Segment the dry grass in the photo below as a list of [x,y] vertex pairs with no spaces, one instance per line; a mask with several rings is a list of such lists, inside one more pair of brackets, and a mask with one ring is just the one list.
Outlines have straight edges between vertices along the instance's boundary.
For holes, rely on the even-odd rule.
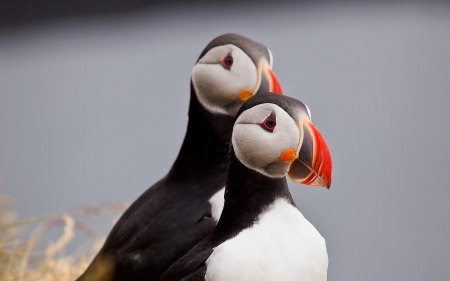
[[[126,209],[125,204],[94,204],[81,209],[22,220],[17,219],[12,199],[6,196],[0,196],[0,280],[14,280],[71,281],[78,277],[85,269],[93,257],[102,245],[104,238],[95,228],[84,222],[87,219],[101,216],[116,217]],[[80,231],[85,233],[92,237],[88,245],[84,244],[71,253],[66,255],[67,247]],[[49,232],[54,228],[63,230],[59,238],[51,240]]]

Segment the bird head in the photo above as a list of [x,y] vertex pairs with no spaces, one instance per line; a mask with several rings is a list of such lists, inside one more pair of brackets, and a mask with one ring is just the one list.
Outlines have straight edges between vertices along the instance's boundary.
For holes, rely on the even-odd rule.
[[192,71],[192,82],[197,98],[204,108],[213,113],[225,114],[234,117],[242,104],[251,97],[260,92],[265,92],[269,91],[282,94],[281,86],[271,68],[273,60],[272,54],[268,48],[261,44],[243,36],[235,34],[224,34],[214,39],[205,47]]
[[312,122],[309,108],[304,103],[292,98],[271,93],[261,93],[245,102],[237,114],[232,135],[232,145],[237,158],[243,165],[268,177],[275,178],[284,177],[286,173],[290,179],[296,183],[329,188],[331,184],[332,172],[332,161],[329,149],[322,135]]

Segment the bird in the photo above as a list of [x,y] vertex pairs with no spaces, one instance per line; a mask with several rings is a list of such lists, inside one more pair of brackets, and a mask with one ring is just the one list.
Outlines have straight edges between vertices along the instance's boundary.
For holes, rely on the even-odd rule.
[[228,164],[228,145],[230,140],[234,117],[242,104],[251,97],[261,92],[272,91],[282,94],[282,88],[271,68],[273,59],[271,51],[264,45],[239,34],[228,33],[216,37],[204,48],[192,70],[191,77],[187,130],[177,158],[167,174],[144,192],[122,215],[109,233],[103,246],[78,281],[95,280],[109,280],[113,281],[128,280],[158,280],[168,267],[209,234],[214,228],[223,207],[223,192]]
[[229,157],[229,168],[227,176],[224,207],[220,218],[212,233],[194,247],[170,267],[161,277],[160,281],[195,280],[218,281],[230,280],[237,281],[262,280],[267,281],[284,280],[326,281],[327,277],[328,257],[325,240],[317,230],[302,214],[297,207],[289,191],[286,176],[296,183],[329,188],[331,184],[332,172],[332,160],[328,146],[319,130],[310,122],[311,114],[307,105],[291,97],[261,92],[244,103],[237,114],[232,133]]

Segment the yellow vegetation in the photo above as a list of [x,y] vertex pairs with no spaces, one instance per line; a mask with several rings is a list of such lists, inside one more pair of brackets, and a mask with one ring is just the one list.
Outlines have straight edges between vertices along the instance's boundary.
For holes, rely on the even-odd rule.
[[[112,217],[122,213],[127,207],[123,204],[96,204],[77,210],[53,214],[45,216],[21,220],[17,220],[11,198],[0,196],[0,280],[14,280],[71,281],[78,277],[86,268],[90,261],[100,248],[104,240],[104,236],[98,233],[95,228],[85,223],[83,219],[106,215]],[[93,237],[88,245],[81,246],[69,254],[65,253],[66,247],[72,242],[75,235],[81,231]],[[54,241],[50,240],[49,230],[55,228],[62,228],[62,235]]]

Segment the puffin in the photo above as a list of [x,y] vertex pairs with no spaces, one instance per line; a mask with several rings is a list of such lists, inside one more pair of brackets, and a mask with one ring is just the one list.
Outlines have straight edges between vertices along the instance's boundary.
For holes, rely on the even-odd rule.
[[332,175],[332,161],[329,149],[321,133],[312,123],[309,108],[303,103],[293,98],[271,93],[260,93],[244,103],[237,114],[232,133],[229,156],[229,168],[226,183],[224,207],[220,218],[212,233],[189,251],[163,274],[160,281],[195,280],[220,281],[230,280],[237,281],[261,280],[268,281],[296,281],[300,280],[323,281],[327,279],[328,258],[325,240],[317,230],[302,214],[297,207],[289,191],[286,176],[296,183],[314,186],[330,187]]
[[191,73],[190,98],[187,129],[180,151],[171,168],[166,175],[143,193],[124,213],[110,231],[104,244],[84,273],[77,279],[78,281],[95,280],[121,281],[158,280],[167,268],[213,231],[223,207],[223,196],[228,164],[228,151],[235,114],[245,101],[261,92],[271,91],[282,94],[282,88],[271,68],[273,60],[272,52],[265,46],[249,38],[236,34],[223,34],[213,39],[202,51]]

